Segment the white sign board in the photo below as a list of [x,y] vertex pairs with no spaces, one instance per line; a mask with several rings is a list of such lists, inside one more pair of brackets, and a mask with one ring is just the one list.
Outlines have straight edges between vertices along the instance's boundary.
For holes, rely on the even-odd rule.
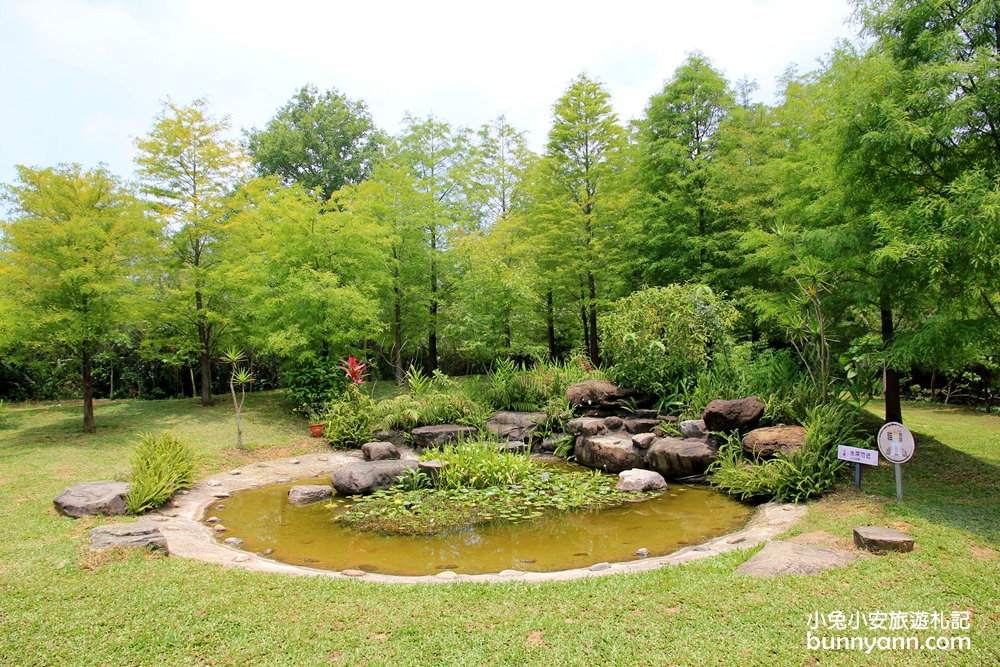
[[850,462],[874,466],[878,466],[878,450],[867,449],[838,445],[838,459]]
[[903,425],[896,422],[887,422],[880,430],[877,437],[878,447],[883,457],[892,463],[901,464],[907,462],[914,455],[915,445],[912,434]]

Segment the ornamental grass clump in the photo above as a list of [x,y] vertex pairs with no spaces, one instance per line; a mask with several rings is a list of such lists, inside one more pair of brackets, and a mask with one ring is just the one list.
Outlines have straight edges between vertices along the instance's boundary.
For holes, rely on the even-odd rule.
[[530,474],[538,469],[538,465],[528,454],[503,450],[494,444],[487,442],[448,444],[438,448],[427,449],[422,456],[422,460],[439,460],[445,464],[440,471],[436,486],[441,489],[457,489],[464,488],[485,489],[493,487],[506,487],[511,485],[524,484]]
[[156,435],[149,433],[142,434],[130,458],[131,465],[129,479],[129,488],[126,498],[127,511],[131,514],[139,514],[161,506],[178,490],[190,488],[193,483],[196,470],[195,454],[192,448],[169,431]]

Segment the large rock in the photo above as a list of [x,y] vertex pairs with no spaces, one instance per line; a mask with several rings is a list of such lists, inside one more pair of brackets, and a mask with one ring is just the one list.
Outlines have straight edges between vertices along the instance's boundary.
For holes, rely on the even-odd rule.
[[785,574],[800,575],[811,575],[825,570],[844,566],[854,561],[857,556],[853,553],[823,546],[791,543],[786,541],[773,541],[767,543],[763,549],[739,566],[737,573],[751,576],[767,578]]
[[333,489],[327,485],[296,485],[291,488],[288,493],[288,500],[291,505],[305,505],[332,497]]
[[587,380],[570,386],[567,390],[566,397],[571,405],[578,409],[586,416],[626,416],[629,412],[629,408],[646,408],[653,403],[653,397],[629,388],[623,388],[612,382],[604,380]]
[[575,460],[582,465],[612,473],[617,473],[630,469],[643,467],[643,454],[633,443],[630,435],[607,434],[606,435],[578,437],[574,449]]
[[566,398],[571,405],[584,409],[604,406],[615,402],[620,398],[618,385],[611,381],[591,379],[572,385],[567,389]]
[[568,422],[566,427],[569,433],[576,436],[589,436],[602,434],[608,431],[605,420],[600,418],[585,417],[572,420]]
[[768,459],[780,454],[787,456],[801,450],[806,434],[805,428],[799,426],[781,426],[777,427],[758,428],[751,431],[742,438],[742,448],[745,453],[763,459]]
[[732,400],[717,400],[710,402],[704,411],[702,417],[705,423],[707,430],[715,432],[726,432],[733,431],[746,432],[756,428],[764,412],[764,405],[755,395],[747,398]]
[[405,469],[418,469],[418,461],[410,459],[403,459],[353,463],[346,465],[334,472],[332,476],[332,484],[338,494],[347,496],[360,495],[366,495],[378,490],[388,489],[396,484],[398,476],[404,474]]
[[99,515],[114,516],[127,514],[125,498],[129,487],[128,482],[104,481],[80,483],[66,489],[58,496],[53,501],[57,510],[66,515],[74,518],[78,518],[89,515]]
[[660,473],[654,471],[641,469],[631,469],[619,473],[619,480],[616,486],[617,491],[636,493],[667,490],[668,486],[666,481]]
[[92,550],[102,550],[111,547],[140,547],[167,550],[167,541],[157,526],[145,521],[132,523],[104,525],[93,529],[89,531]]
[[400,453],[397,447],[391,442],[374,441],[363,444],[361,448],[363,454],[366,460],[373,461],[400,459]]
[[447,424],[414,428],[411,432],[411,437],[414,444],[419,447],[438,447],[443,445],[473,438],[479,433],[477,428],[470,426]]
[[539,423],[545,422],[548,418],[548,414],[543,412],[531,412],[497,411],[485,425],[486,430],[497,436],[508,440],[530,442],[534,440],[534,430]]
[[644,467],[658,472],[668,479],[675,479],[687,477],[704,473],[717,454],[717,450],[705,440],[686,439],[666,437],[657,439],[645,453],[644,462]]

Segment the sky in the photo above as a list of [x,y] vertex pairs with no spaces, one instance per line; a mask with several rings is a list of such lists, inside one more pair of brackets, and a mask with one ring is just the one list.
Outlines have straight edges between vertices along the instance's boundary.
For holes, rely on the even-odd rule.
[[839,39],[854,38],[849,0],[553,0],[478,2],[474,0],[363,0],[351,3],[335,0],[0,0],[0,184],[13,182],[17,163],[41,168],[74,161],[90,168],[104,162],[113,173],[133,178],[134,138],[148,133],[164,99],[183,104],[206,97],[215,116],[228,116],[236,137],[243,129],[260,128],[305,84],[337,89],[351,99],[365,101],[377,126],[397,134],[405,112],[422,118],[431,114],[455,126],[478,127],[504,114],[513,127],[526,132],[531,148],[542,149],[551,121],[551,106],[581,71],[605,83],[622,122],[641,116],[650,96],[658,92],[690,53],[701,50],[730,81],[746,77],[758,83],[757,101],[775,103],[776,79],[793,64],[801,72],[813,70]]

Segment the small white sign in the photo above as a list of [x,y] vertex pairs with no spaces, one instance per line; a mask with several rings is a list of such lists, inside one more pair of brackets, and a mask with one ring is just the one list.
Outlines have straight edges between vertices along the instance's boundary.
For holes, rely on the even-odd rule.
[[877,437],[878,446],[882,456],[891,462],[901,464],[907,462],[913,456],[915,449],[914,438],[908,429],[898,422],[887,422],[880,430]]
[[874,466],[878,466],[878,451],[874,450],[838,445],[838,459],[851,462]]

